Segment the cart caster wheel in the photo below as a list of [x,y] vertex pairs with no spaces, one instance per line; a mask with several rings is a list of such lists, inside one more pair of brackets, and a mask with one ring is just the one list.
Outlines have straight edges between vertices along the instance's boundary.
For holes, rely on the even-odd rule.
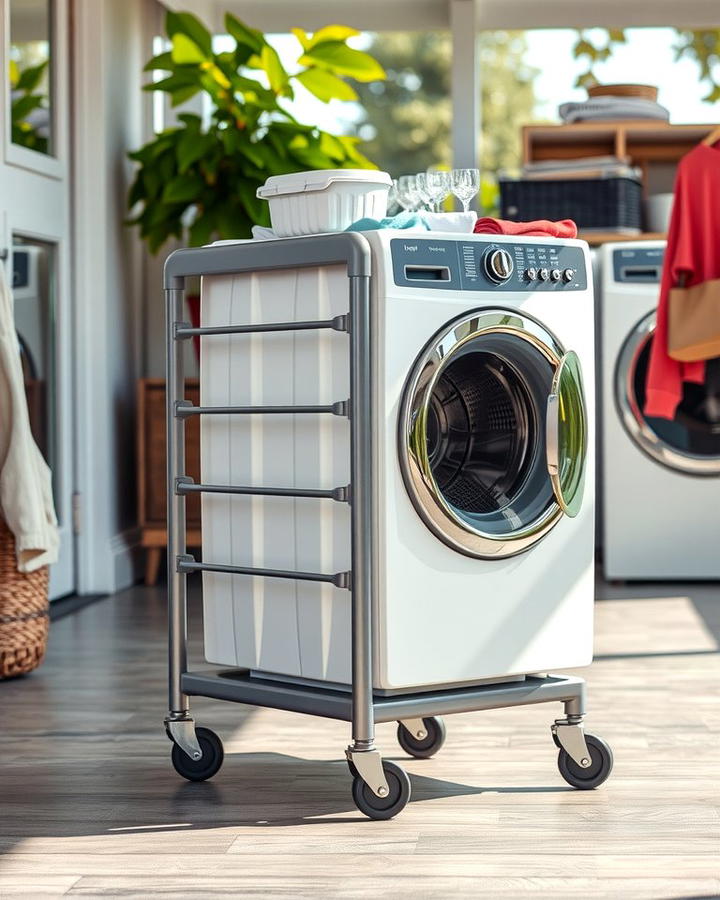
[[584,769],[576,763],[564,749],[560,749],[558,760],[558,766],[560,773],[566,782],[573,787],[580,790],[588,790],[593,789],[605,782],[611,773],[613,766],[613,753],[609,746],[600,738],[591,734],[586,734],[585,738],[591,757],[591,765]]
[[174,768],[180,775],[190,781],[197,782],[204,781],[212,777],[218,772],[222,765],[224,757],[223,745],[219,737],[210,729],[203,727],[196,727],[196,734],[202,753],[201,759],[196,761],[190,758],[177,744],[173,743],[171,757]]
[[408,730],[402,723],[398,723],[397,740],[401,747],[408,755],[421,759],[429,758],[435,755],[442,747],[446,738],[446,729],[443,719],[439,717],[430,717],[422,719],[426,734],[425,738],[419,739]]
[[366,784],[359,775],[354,777],[352,787],[353,800],[360,811],[371,819],[376,820],[386,820],[392,818],[403,810],[409,801],[411,792],[410,780],[404,769],[392,762],[383,760],[382,764],[389,789],[388,797],[378,797]]

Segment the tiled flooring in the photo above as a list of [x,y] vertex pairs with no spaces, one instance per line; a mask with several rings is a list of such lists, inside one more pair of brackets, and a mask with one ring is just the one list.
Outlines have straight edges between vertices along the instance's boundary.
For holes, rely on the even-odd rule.
[[404,760],[390,725],[378,726],[379,742],[386,755],[403,761],[413,780],[413,801],[395,821],[370,823],[355,810],[342,752],[349,736],[346,724],[201,700],[194,704],[196,719],[220,732],[227,748],[224,768],[210,783],[188,784],[174,774],[161,724],[166,708],[163,589],[138,588],[101,601],[53,624],[48,660],[32,677],[0,685],[3,758],[0,783],[0,897],[119,896],[128,897],[393,898],[520,897],[711,897],[720,894],[720,585],[635,588],[601,586],[597,614],[597,660],[589,671],[589,728],[612,744],[616,761],[611,781],[595,792],[574,792],[559,777],[548,725],[561,708],[539,706],[449,717],[447,744],[434,760]]

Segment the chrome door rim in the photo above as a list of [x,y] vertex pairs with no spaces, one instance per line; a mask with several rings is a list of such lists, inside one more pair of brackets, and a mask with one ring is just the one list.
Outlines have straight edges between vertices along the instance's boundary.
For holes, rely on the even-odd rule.
[[618,357],[615,373],[615,403],[622,423],[628,435],[641,450],[652,459],[670,469],[686,474],[700,476],[711,476],[720,474],[720,457],[709,457],[686,453],[667,444],[649,426],[640,409],[634,387],[634,380],[638,359],[655,332],[656,314],[653,310],[637,323],[625,340]]
[[525,551],[542,539],[557,523],[564,513],[555,501],[536,520],[522,528],[497,536],[474,528],[458,516],[447,502],[436,483],[428,461],[425,437],[425,424],[431,396],[441,374],[455,354],[466,344],[484,334],[510,334],[533,345],[556,368],[565,352],[555,337],[541,324],[526,314],[507,309],[493,308],[466,314],[447,325],[430,340],[417,359],[406,382],[401,403],[398,441],[400,464],[407,491],[416,510],[429,529],[446,544],[466,555],[481,558],[506,558]]

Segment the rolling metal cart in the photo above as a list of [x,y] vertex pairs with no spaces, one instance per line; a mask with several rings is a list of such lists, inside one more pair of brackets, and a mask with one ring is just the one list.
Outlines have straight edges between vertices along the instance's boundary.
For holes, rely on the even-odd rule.
[[[374,722],[398,721],[398,741],[406,752],[418,758],[430,757],[440,749],[446,734],[440,715],[555,701],[563,703],[565,715],[552,724],[552,737],[559,750],[558,769],[567,782],[578,789],[592,789],[606,780],[612,768],[612,752],[602,740],[584,732],[585,686],[582,678],[556,675],[528,676],[520,681],[380,696],[372,692],[372,619],[374,583],[371,537],[373,511],[371,428],[365,427],[371,416],[370,249],[362,234],[340,233],[317,239],[305,237],[221,245],[176,251],[168,257],[164,272],[167,336],[168,601],[169,605],[169,712],[164,724],[173,745],[171,758],[178,773],[189,780],[202,781],[217,773],[224,759],[221,741],[210,729],[197,727],[189,711],[189,696],[200,696],[339,719],[352,723],[352,740],[346,751],[355,805],[371,819],[388,819],[402,810],[410,799],[410,779],[400,766],[382,758],[374,743]],[[331,583],[352,593],[352,692],[266,679],[244,670],[187,671],[187,574],[199,571],[221,572],[237,576],[281,578]],[[195,406],[184,398],[183,342],[195,336],[263,333],[313,329],[331,329],[349,334],[351,395],[330,405],[217,407]],[[190,493],[204,493],[318,498],[351,505],[351,571],[320,573],[204,563],[186,552],[185,499]],[[184,427],[189,416],[210,415],[335,415],[349,418],[351,435],[351,483],[331,490],[313,490],[257,485],[197,484],[185,474]],[[185,278],[337,264],[347,265],[349,303],[348,314],[325,321],[301,321],[247,325],[230,323],[221,327],[191,327],[184,319]]]

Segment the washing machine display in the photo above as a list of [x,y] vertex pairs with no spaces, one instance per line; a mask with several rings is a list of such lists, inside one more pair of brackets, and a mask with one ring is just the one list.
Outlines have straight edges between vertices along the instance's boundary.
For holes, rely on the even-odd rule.
[[566,354],[551,333],[531,317],[500,309],[468,314],[434,337],[417,360],[406,387],[400,421],[399,450],[405,483],[414,505],[427,525],[447,544],[471,556],[499,558],[519,553],[541,540],[564,513],[576,515],[582,498],[587,447],[587,426],[581,374],[574,353]]

